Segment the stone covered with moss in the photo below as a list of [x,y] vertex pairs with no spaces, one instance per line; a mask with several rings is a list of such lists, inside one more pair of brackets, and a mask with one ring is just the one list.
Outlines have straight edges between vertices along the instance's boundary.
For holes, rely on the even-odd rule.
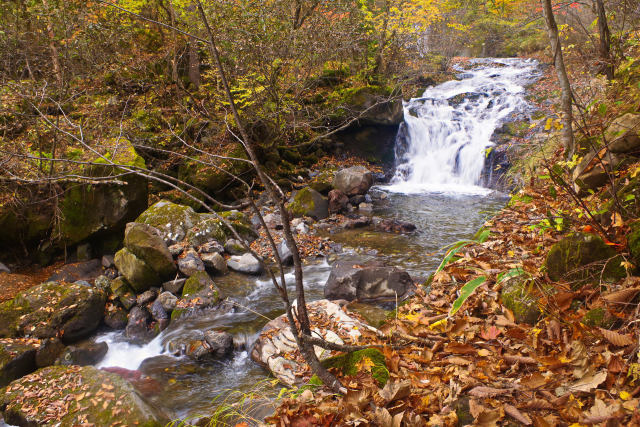
[[162,278],[167,278],[176,273],[176,267],[172,257],[159,231],[154,227],[147,224],[137,223],[133,222],[128,224],[126,228],[124,243],[126,248],[137,257],[141,259],[157,273]]
[[182,293],[182,298],[173,312],[171,318],[172,320],[181,316],[185,310],[201,309],[214,307],[220,301],[221,297],[220,291],[213,280],[205,271],[201,271],[194,274],[188,278],[184,285]]
[[351,87],[337,90],[330,94],[328,98],[328,103],[336,107],[335,112],[336,119],[342,119],[346,116],[347,112],[365,112],[362,116],[360,120],[368,124],[389,126],[390,125],[399,125],[403,120],[403,110],[401,100],[391,100],[393,91],[392,88],[376,85],[369,85],[360,87]]
[[87,425],[106,426],[110,425],[158,427],[165,425],[168,421],[167,417],[141,397],[131,384],[116,374],[103,371],[92,367],[64,366],[52,366],[37,371],[14,382],[0,391],[0,409],[6,422],[13,425],[29,426],[36,425]]
[[103,315],[106,298],[105,293],[98,288],[77,284],[66,284],[54,282],[47,282],[29,289],[16,295],[13,299],[0,304],[0,337],[13,337],[28,336],[42,338],[61,337],[67,343],[74,342],[91,334],[99,325]]
[[144,292],[152,286],[157,285],[161,283],[161,278],[145,261],[139,258],[128,249],[124,248],[115,253],[114,262],[119,272],[126,278],[128,282],[137,293]]
[[533,281],[519,277],[515,277],[505,283],[501,291],[501,301],[504,306],[513,312],[515,318],[518,323],[526,323],[531,325],[535,325],[540,317],[541,313],[538,303],[538,298],[532,293]]
[[627,236],[628,248],[633,260],[633,263],[637,268],[640,267],[640,220],[631,224],[631,229],[629,235]]
[[171,243],[178,242],[185,238],[187,231],[195,225],[199,220],[199,215],[190,207],[176,204],[165,200],[161,200],[150,207],[139,216],[135,221],[136,222],[147,224],[156,228],[162,233],[163,237],[167,243]]
[[288,208],[294,217],[302,217],[306,216],[311,217],[317,220],[323,219],[328,217],[328,200],[325,198],[318,192],[309,187],[305,187],[297,192],[288,206]]
[[597,235],[585,233],[575,233],[564,238],[552,246],[547,256],[546,266],[549,277],[556,282],[562,280],[570,282],[575,289],[579,288],[588,283],[597,284],[601,281],[608,283],[614,282],[626,276],[626,272],[621,263],[623,259]]
[[361,369],[370,369],[373,378],[377,381],[380,386],[384,386],[389,378],[389,372],[386,366],[386,360],[383,354],[377,349],[370,348],[340,355],[327,359],[321,363],[328,368],[338,368],[343,375],[352,376],[356,376]]
[[36,369],[36,354],[41,342],[35,339],[0,339],[0,387],[4,387],[12,381],[30,373]]
[[[127,223],[131,221],[147,208],[148,198],[148,184],[145,178],[132,174],[117,178],[125,182],[125,185],[75,185],[68,189],[61,204],[60,242],[64,245],[72,245],[87,239],[115,233],[121,233]],[[122,139],[117,144],[113,141],[111,149],[103,157],[119,164],[145,169],[145,162],[137,153],[129,141]],[[122,173],[121,169],[107,166],[107,160],[99,158],[94,161],[106,166],[89,166],[85,173],[91,176],[107,176]]]
[[603,307],[598,307],[588,311],[583,317],[581,321],[585,325],[593,327],[598,327],[607,329],[611,327],[615,321],[615,318]]

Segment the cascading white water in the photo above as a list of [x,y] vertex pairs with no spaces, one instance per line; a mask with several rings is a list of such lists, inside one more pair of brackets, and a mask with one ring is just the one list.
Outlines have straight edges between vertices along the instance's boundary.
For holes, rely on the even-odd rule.
[[388,189],[402,193],[441,192],[486,193],[487,189],[479,187],[488,147],[492,146],[491,137],[495,130],[514,115],[526,113],[529,109],[525,96],[525,87],[540,77],[538,62],[534,60],[486,58],[471,60],[466,69],[459,67],[459,79],[426,89],[422,98],[413,99],[404,104],[405,129],[396,144],[396,172]]

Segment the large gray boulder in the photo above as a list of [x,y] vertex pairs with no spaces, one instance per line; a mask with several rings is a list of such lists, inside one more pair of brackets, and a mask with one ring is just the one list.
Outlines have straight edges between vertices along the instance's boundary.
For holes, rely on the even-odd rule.
[[327,218],[329,214],[328,205],[328,200],[318,192],[308,187],[306,187],[299,190],[294,196],[288,206],[288,208],[294,217],[302,217],[307,216],[319,220]]
[[150,207],[139,216],[135,222],[147,224],[153,226],[161,232],[163,238],[168,245],[182,241],[186,236],[188,231],[198,223],[200,216],[191,207],[175,204],[165,200],[161,200]]
[[0,304],[0,337],[16,337],[27,336],[41,338],[61,337],[65,343],[71,343],[90,335],[99,325],[102,319],[104,311],[106,296],[104,292],[97,288],[77,283],[69,284],[61,284],[54,282],[47,282],[29,289],[17,295],[13,299]]
[[629,113],[617,118],[605,131],[605,137],[607,141],[609,151],[615,153],[640,154],[640,114],[635,114]]
[[325,298],[332,300],[363,301],[372,301],[390,299],[403,296],[413,287],[413,281],[407,272],[394,267],[380,266],[361,266],[352,262],[337,262],[333,267],[324,289]]
[[254,257],[251,253],[246,253],[241,256],[232,256],[227,263],[228,267],[232,270],[242,273],[248,274],[255,275],[261,274],[263,270],[260,261]]
[[134,290],[138,293],[144,292],[152,286],[157,285],[161,282],[160,276],[143,260],[139,258],[125,247],[115,254],[114,262],[119,272],[123,275]]
[[362,195],[366,194],[373,184],[373,175],[369,170],[362,166],[354,166],[337,172],[336,172],[333,184],[334,188],[339,190],[348,196]]
[[[295,339],[290,329],[286,315],[284,314],[265,325],[251,351],[251,358],[270,371],[279,381],[288,386],[305,384],[306,379],[300,376],[297,372],[305,372]],[[318,317],[323,319],[322,328],[313,328],[312,333],[316,336],[321,337],[330,342],[341,344],[355,343],[361,337],[361,331],[367,329],[376,330],[361,322],[347,313],[337,304],[327,300],[319,300],[308,303],[307,307],[311,318]],[[315,347],[316,354],[320,360],[325,360],[333,355],[331,351]]]
[[[80,425],[92,425],[101,426],[114,424],[131,426],[136,425],[151,427],[162,427],[168,422],[167,417],[144,400],[128,381],[115,374],[91,367],[67,366],[53,366],[42,369],[13,382],[0,392],[0,410],[6,422],[11,425],[28,426],[53,425],[71,426]],[[69,396],[75,397],[69,401]]]
[[221,254],[217,252],[211,253],[203,253],[199,255],[206,268],[213,270],[217,273],[222,274],[226,273],[228,269],[226,260],[224,258]]
[[133,222],[126,225],[124,244],[127,249],[137,257],[142,260],[150,267],[162,278],[168,278],[175,274],[176,268],[173,258],[159,230],[147,224]]

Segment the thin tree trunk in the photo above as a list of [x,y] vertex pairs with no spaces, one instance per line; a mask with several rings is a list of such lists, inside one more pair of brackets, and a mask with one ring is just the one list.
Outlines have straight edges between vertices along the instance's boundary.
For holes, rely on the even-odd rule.
[[614,76],[614,69],[610,52],[611,40],[610,32],[608,24],[603,0],[596,0],[596,8],[598,19],[599,45],[599,54],[602,64],[601,72],[606,76],[608,80],[612,80]]
[[201,80],[200,69],[200,61],[197,42],[192,36],[189,41],[189,71],[188,69],[189,80],[196,90],[199,88]]
[[284,197],[279,190],[265,174],[261,167],[251,141],[248,136],[240,118],[232,95],[226,77],[219,54],[215,36],[210,26],[200,0],[195,0],[202,21],[210,39],[209,47],[220,76],[220,80],[222,84],[245,149],[253,165],[260,180],[273,201],[277,203],[284,226],[285,241],[293,256],[296,285],[297,307],[297,319],[300,326],[299,331],[293,317],[291,306],[287,304],[287,315],[291,329],[295,337],[299,350],[313,372],[329,387],[336,392],[343,393],[347,391],[337,378],[322,366],[315,353],[314,346],[305,340],[304,336],[311,336],[310,324],[305,300],[302,273],[302,265],[297,246],[289,225],[289,215],[285,207]]
[[558,80],[562,90],[561,98],[562,120],[563,127],[562,134],[562,141],[565,151],[566,158],[572,157],[574,150],[574,139],[572,125],[573,116],[572,111],[572,91],[571,86],[565,66],[563,57],[562,48],[557,25],[553,11],[551,0],[542,0],[544,15],[547,27],[552,52]]
[[[179,83],[178,64],[177,52],[178,48],[177,43],[178,43],[177,32],[172,32],[173,36],[172,41],[172,49],[170,62],[171,70],[171,78],[173,82],[177,84]],[[168,0],[168,8],[170,15],[171,26],[176,28],[176,17],[174,8],[172,2],[172,0]]]
[[55,36],[53,24],[50,15],[51,11],[48,4],[48,0],[42,0],[42,3],[46,12],[46,23],[47,33],[49,41],[49,47],[53,70],[55,78],[59,88],[62,88],[63,82],[61,67],[59,60],[59,53],[57,48],[55,44]]

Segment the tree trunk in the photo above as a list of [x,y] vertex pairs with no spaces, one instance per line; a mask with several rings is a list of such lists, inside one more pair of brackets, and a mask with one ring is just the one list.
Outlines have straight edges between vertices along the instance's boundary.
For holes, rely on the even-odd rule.
[[59,53],[55,43],[55,36],[53,24],[52,20],[50,15],[51,11],[48,4],[48,0],[42,0],[42,3],[46,12],[46,23],[47,33],[49,41],[49,47],[52,64],[53,72],[57,83],[59,88],[62,88],[63,84],[62,72],[61,67],[59,60]]
[[611,41],[610,31],[608,25],[604,4],[604,0],[596,0],[596,8],[598,19],[599,45],[599,54],[602,64],[600,72],[606,76],[608,80],[612,80],[614,76],[614,69],[610,51]]
[[199,88],[201,82],[200,67],[200,60],[198,50],[198,45],[196,40],[191,36],[189,43],[189,68],[188,72],[189,80],[196,90]]
[[558,80],[562,90],[561,101],[563,131],[562,132],[562,140],[565,151],[565,157],[569,158],[573,156],[574,148],[574,139],[572,125],[573,114],[572,113],[572,91],[570,82],[566,71],[558,29],[552,7],[551,0],[542,0],[544,15],[547,27],[550,43]]
[[[173,34],[172,43],[170,64],[171,70],[171,79],[174,83],[179,84],[178,63],[177,51],[178,49],[178,39],[177,34],[174,30]],[[170,15],[170,21],[172,27],[176,27],[176,17],[174,8],[171,0],[168,0],[168,8]]]

